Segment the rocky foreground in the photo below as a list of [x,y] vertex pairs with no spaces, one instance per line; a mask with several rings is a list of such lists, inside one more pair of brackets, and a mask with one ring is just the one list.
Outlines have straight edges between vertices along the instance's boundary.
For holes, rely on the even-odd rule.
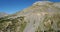
[[0,18],[0,32],[60,32],[60,5],[59,7],[60,3],[55,3],[47,1],[38,1],[36,2],[31,6],[27,8],[20,12],[18,12],[14,14],[4,17]]

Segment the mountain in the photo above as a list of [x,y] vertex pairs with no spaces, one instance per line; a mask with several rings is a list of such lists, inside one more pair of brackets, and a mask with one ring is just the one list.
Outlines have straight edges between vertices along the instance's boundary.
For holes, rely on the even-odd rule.
[[59,4],[60,6],[60,2],[57,3],[54,3],[53,5],[59,8],[60,8]]
[[11,15],[1,18],[0,19],[0,32],[60,32],[60,7],[59,9],[60,6],[58,6],[59,4],[60,3],[56,3],[47,1],[38,1],[34,3],[30,6],[31,7],[26,8],[21,11]]
[[8,15],[7,13],[1,12],[0,13],[0,18]]

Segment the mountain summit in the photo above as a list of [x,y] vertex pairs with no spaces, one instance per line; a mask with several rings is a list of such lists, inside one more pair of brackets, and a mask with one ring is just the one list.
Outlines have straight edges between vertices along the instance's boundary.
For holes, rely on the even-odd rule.
[[[7,16],[3,18],[0,18],[0,32],[60,32],[60,7],[59,9],[60,5],[57,3],[46,1],[38,1],[34,3],[29,7],[24,9],[20,12],[18,12],[14,14]],[[58,5],[59,5],[59,6],[58,7]]]
[[47,1],[38,1],[33,4],[34,5],[45,5],[50,3],[54,3],[53,2]]

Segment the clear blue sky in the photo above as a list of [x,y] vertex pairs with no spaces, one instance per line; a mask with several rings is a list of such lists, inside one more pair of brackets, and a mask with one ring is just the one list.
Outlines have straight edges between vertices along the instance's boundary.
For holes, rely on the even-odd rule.
[[[42,1],[40,0],[0,0],[0,12],[5,12],[9,14],[10,14],[20,11],[25,8],[31,6],[34,2],[38,1]],[[60,0],[51,0],[49,1],[56,2],[60,2]]]

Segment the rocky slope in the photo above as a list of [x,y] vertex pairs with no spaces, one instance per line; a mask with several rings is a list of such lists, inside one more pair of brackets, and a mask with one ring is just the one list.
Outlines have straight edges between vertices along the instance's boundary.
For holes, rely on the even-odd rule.
[[[38,1],[36,2],[31,6],[21,11],[21,12],[18,12],[12,15],[14,15],[6,16],[6,17],[0,18],[0,32],[60,32],[60,8],[57,5],[60,5],[52,2],[49,2],[49,1]],[[55,4],[56,4],[56,5]]]

